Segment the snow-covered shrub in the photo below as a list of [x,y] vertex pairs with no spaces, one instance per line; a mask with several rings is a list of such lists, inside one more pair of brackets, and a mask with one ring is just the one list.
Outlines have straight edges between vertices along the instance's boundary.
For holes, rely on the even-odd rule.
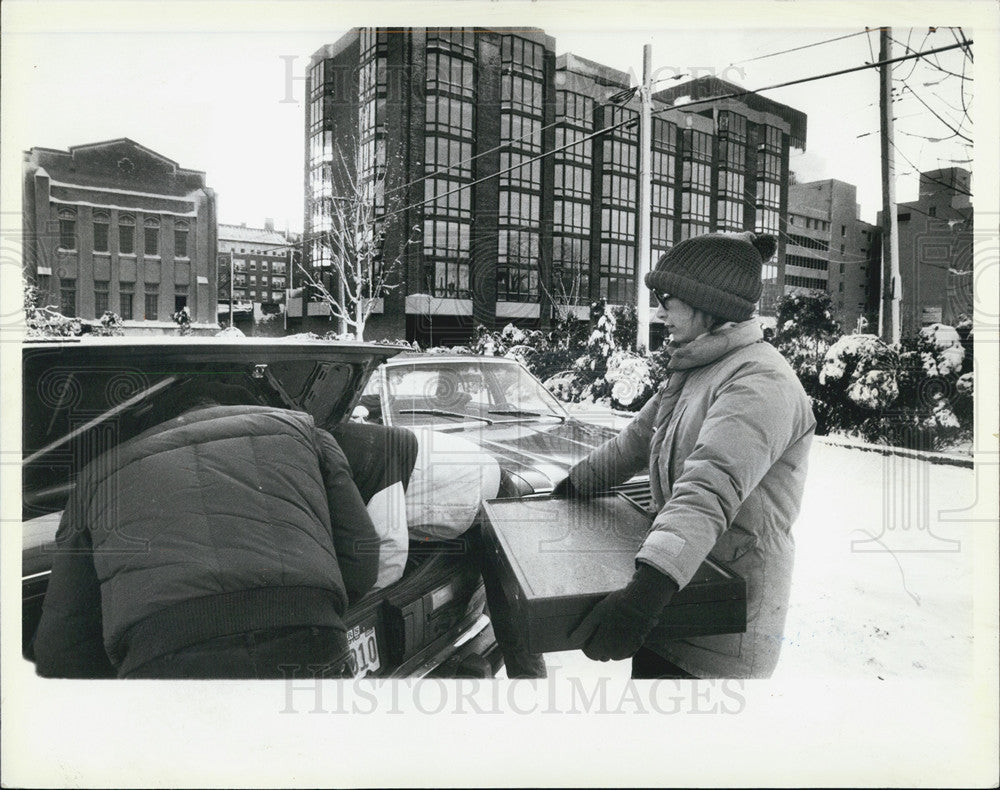
[[191,324],[191,318],[189,308],[186,306],[172,315],[172,319],[178,326],[178,334],[183,336],[190,335],[192,331]]
[[123,321],[119,315],[109,310],[104,312],[99,321],[93,330],[93,334],[100,336],[121,336],[125,334]]
[[827,398],[826,388],[819,383],[820,371],[827,353],[841,334],[839,326],[832,317],[832,303],[830,295],[824,292],[805,293],[782,296],[777,305],[776,330],[770,341],[789,362],[810,398],[817,421],[817,433],[823,435],[833,429],[835,405]]
[[39,306],[38,302],[42,297],[42,293],[35,285],[25,282],[23,286],[23,302],[27,333],[28,338],[51,338],[79,336],[83,330],[82,320],[77,317],[65,317],[55,305]]
[[245,337],[245,333],[237,327],[232,326],[225,327],[215,334],[216,337],[227,338],[232,338]]
[[648,359],[631,351],[621,349],[614,352],[608,361],[604,379],[611,387],[611,406],[626,410],[635,410],[635,404],[645,403],[654,392],[653,370]]
[[864,410],[876,412],[886,409],[895,401],[899,394],[896,379],[898,356],[892,349],[875,336],[858,334],[844,336],[831,346],[826,353],[818,377],[819,384],[828,387],[834,392],[842,392],[851,403]]
[[973,425],[973,391],[971,341],[971,324],[955,327],[942,324],[933,324],[923,328],[917,334],[901,339],[899,355],[899,380],[900,396],[897,403],[897,413],[891,416],[888,433],[892,442],[927,449],[936,449],[971,437]]

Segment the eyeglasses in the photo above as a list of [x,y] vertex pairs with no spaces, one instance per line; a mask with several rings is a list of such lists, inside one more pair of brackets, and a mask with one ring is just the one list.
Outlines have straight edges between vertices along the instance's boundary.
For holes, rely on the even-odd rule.
[[671,298],[670,294],[653,291],[654,295],[657,300],[664,310],[668,309],[667,301]]

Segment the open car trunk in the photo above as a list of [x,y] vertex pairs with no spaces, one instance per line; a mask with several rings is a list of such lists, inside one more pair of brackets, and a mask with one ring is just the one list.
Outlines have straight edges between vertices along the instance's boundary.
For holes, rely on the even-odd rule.
[[[51,569],[54,539],[59,519],[79,472],[94,458],[149,428],[148,415],[157,401],[188,380],[199,376],[248,389],[261,404],[308,412],[321,427],[333,426],[350,414],[371,372],[378,364],[402,350],[399,346],[282,339],[165,338],[165,337],[30,343],[23,346],[22,502],[23,536],[22,585],[22,653],[31,660],[31,647]],[[376,591],[348,609],[344,619],[361,674],[412,676],[443,672],[455,676],[492,674],[499,660],[489,623],[483,612],[485,599],[473,541],[456,541],[444,547],[414,543],[403,578],[392,586]]]

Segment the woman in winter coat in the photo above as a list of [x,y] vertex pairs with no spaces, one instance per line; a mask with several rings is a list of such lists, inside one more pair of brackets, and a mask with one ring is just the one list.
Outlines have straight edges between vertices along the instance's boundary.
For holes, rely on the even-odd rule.
[[[635,575],[626,587],[605,597],[573,633],[590,659],[602,660],[633,658],[633,677],[770,677],[778,660],[788,602],[794,550],[791,528],[799,512],[815,421],[808,398],[790,366],[763,338],[759,322],[751,316],[762,291],[761,268],[777,249],[774,236],[709,234],[683,241],[664,255],[644,280],[660,302],[656,315],[670,335],[669,379],[620,434],[592,452],[556,488],[555,494],[586,496],[620,483],[648,467],[657,516],[636,557]],[[747,580],[748,627],[745,633],[672,640],[642,646],[672,594],[685,586],[709,553]]]

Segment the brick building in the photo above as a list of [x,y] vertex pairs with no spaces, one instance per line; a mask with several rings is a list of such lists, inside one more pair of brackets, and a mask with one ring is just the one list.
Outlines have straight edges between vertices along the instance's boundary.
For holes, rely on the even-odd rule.
[[131,140],[124,138],[72,147],[67,151],[36,147],[24,153],[23,186],[24,269],[26,277],[40,288],[44,301],[59,304],[64,315],[97,320],[108,310],[119,314],[131,331],[174,329],[171,314],[187,306],[194,325],[216,325],[216,195],[206,184],[204,172],[182,168],[175,162]]
[[219,315],[228,314],[229,300],[229,272],[232,271],[232,286],[233,302],[244,310],[248,307],[256,313],[277,313],[284,309],[287,288],[291,288],[293,255],[297,241],[295,237],[275,230],[273,220],[266,219],[263,228],[248,227],[245,223],[238,225],[219,223],[218,228],[219,292]]

